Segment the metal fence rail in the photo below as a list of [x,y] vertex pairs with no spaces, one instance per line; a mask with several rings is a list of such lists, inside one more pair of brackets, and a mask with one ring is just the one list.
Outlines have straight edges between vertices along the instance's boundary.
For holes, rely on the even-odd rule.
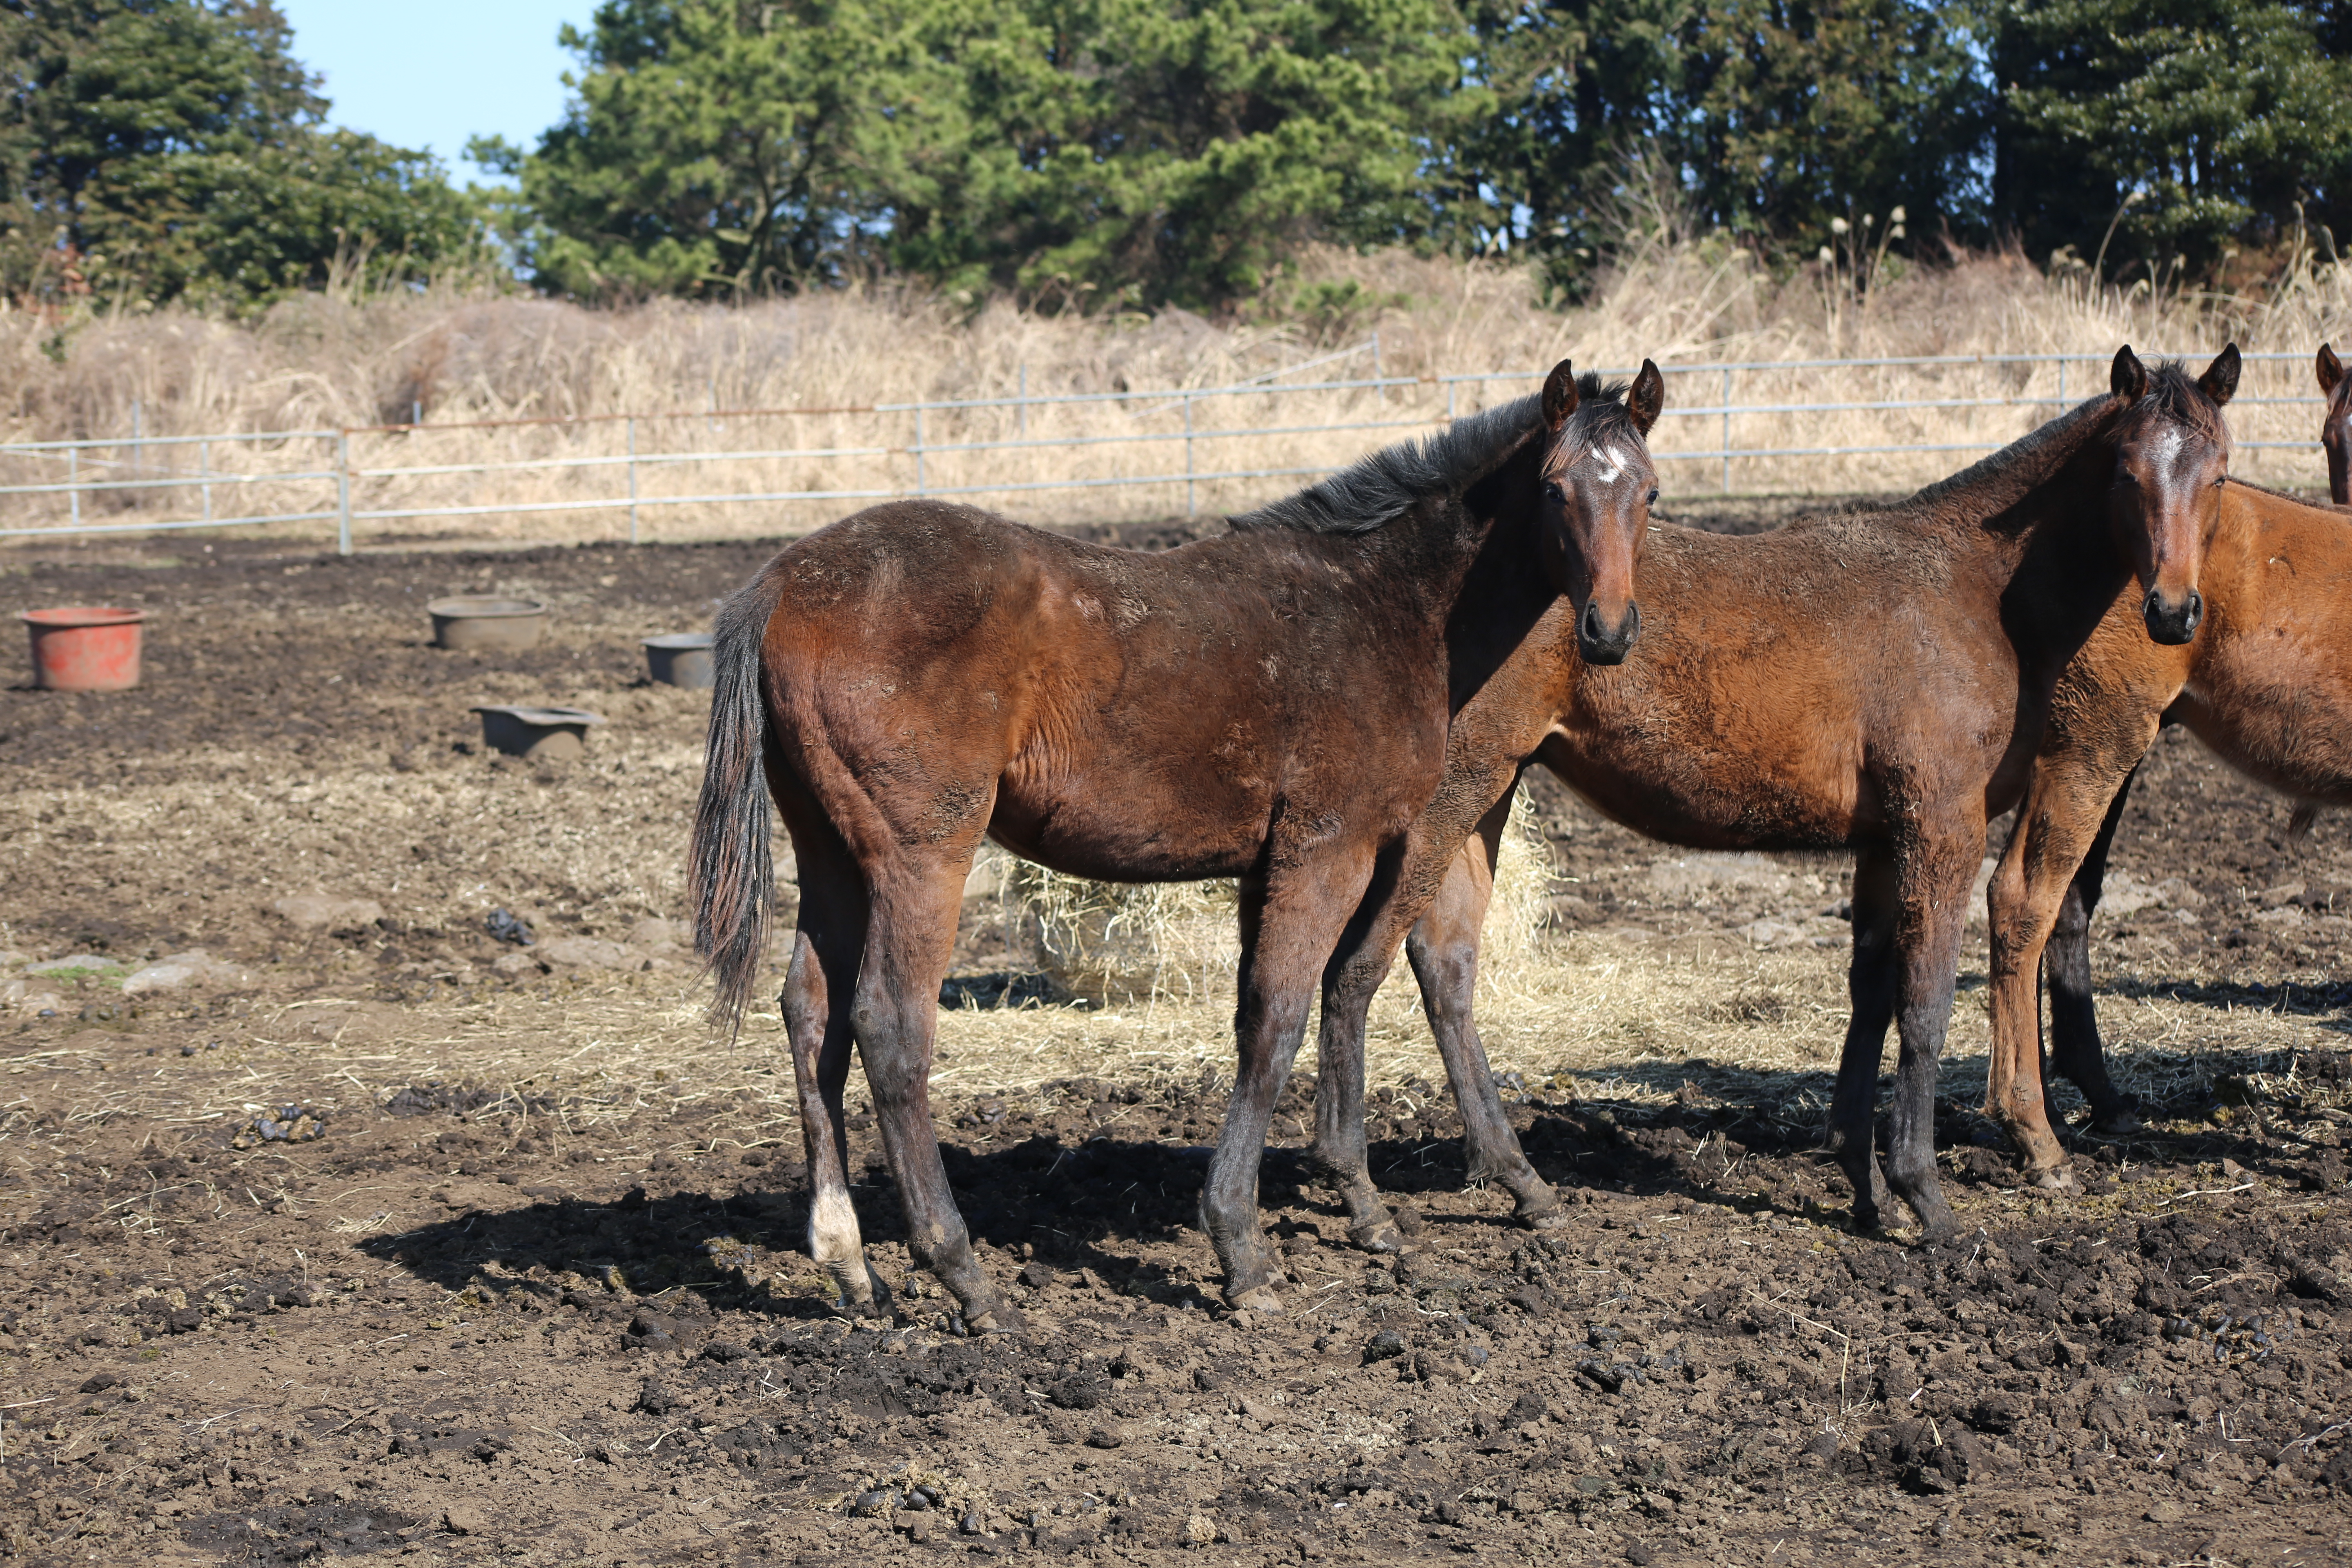
[[[788,531],[822,506],[906,496],[963,497],[1126,492],[1124,504],[1173,505],[1268,499],[1263,483],[1326,474],[1381,440],[1440,427],[1485,405],[1492,393],[1533,390],[1541,371],[1381,375],[1377,341],[1220,386],[1035,395],[1018,395],[803,407],[721,409],[175,436],[146,436],[135,410],[130,437],[0,444],[0,492],[12,510],[0,538],[334,523],[342,552],[382,524],[590,513],[612,518],[605,535],[644,540],[650,512],[762,507],[758,531]],[[1906,483],[1918,463],[1857,467],[1853,459],[1934,458],[1991,450],[2105,384],[2105,353],[2042,353],[1666,364],[1670,395],[1650,446],[1670,477],[1696,465],[1727,495],[1744,478],[1751,493]],[[2282,483],[2315,481],[2316,388],[2299,353],[2248,354],[2247,386],[2231,405],[2239,452],[2294,454],[2266,461]],[[1298,380],[1297,374],[1368,355],[1374,374]],[[779,430],[779,439],[746,441],[747,427]]]

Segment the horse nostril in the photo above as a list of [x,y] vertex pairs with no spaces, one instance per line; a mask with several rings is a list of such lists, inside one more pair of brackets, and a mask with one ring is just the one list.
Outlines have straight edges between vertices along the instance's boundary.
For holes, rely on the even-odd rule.
[[2193,588],[2189,595],[2186,615],[2186,625],[2193,631],[2201,622],[2203,605],[2200,594]]
[[1599,617],[1597,604],[1588,601],[1581,618],[1580,634],[1588,643],[1597,643],[1602,640],[1601,624]]

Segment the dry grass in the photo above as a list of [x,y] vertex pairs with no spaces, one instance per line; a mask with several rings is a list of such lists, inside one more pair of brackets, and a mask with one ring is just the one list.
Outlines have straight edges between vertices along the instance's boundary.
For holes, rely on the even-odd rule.
[[[136,416],[147,435],[373,426],[425,412],[424,431],[355,437],[352,459],[362,471],[604,458],[606,467],[362,478],[353,498],[360,511],[465,505],[492,510],[469,518],[363,522],[362,537],[613,538],[626,532],[626,512],[610,508],[520,514],[499,507],[607,500],[625,493],[622,425],[456,428],[473,420],[688,413],[637,426],[640,455],[790,448],[835,456],[640,466],[644,499],[803,489],[905,492],[918,485],[914,418],[907,414],[708,419],[709,408],[856,407],[879,403],[1226,385],[1379,336],[1381,368],[1392,377],[1535,370],[1566,355],[1591,366],[1899,355],[2111,353],[2118,343],[2204,354],[2233,336],[2247,349],[2292,351],[2294,363],[2254,365],[2232,419],[2240,439],[2293,442],[2295,450],[2243,453],[2241,471],[2272,482],[2311,483],[2316,403],[2304,355],[2352,323],[2352,272],[2338,264],[2303,267],[2263,298],[2087,289],[2078,274],[2047,277],[2015,259],[1985,258],[1913,275],[1857,300],[1809,270],[1778,280],[1737,251],[1698,241],[1636,249],[1588,307],[1543,310],[1531,275],[1506,265],[1323,252],[1307,260],[1307,281],[1360,285],[1351,304],[1308,320],[1213,323],[1175,310],[1152,320],[1046,317],[996,304],[969,318],[913,289],[868,289],[722,309],[666,303],[608,312],[521,298],[305,296],[247,325],[165,312],[92,321],[64,333],[32,315],[0,316],[0,348],[16,367],[12,439],[128,436]],[[1738,447],[2003,443],[2060,406],[2054,369],[1976,365],[1741,374],[1731,388],[1736,405],[2030,396],[2019,406],[1739,415],[1731,423]],[[933,413],[925,419],[921,483],[932,489],[1182,472],[1185,404],[1158,400]],[[1192,407],[1196,439],[1199,469],[1324,468],[1443,419],[1448,394],[1428,384],[1411,388],[1207,399]],[[1960,466],[1971,452],[1741,459],[1729,479],[1743,493],[1904,490]],[[821,501],[646,507],[646,535],[671,538],[798,531],[861,504],[849,497]],[[1042,521],[1186,510],[1185,485],[1117,489],[993,491],[977,499]],[[332,507],[331,482],[215,484],[213,515]],[[331,467],[331,442],[213,448],[212,471],[255,476]],[[189,486],[89,497],[86,521],[197,516],[202,496]],[[134,478],[193,472],[194,450],[125,444],[90,455],[82,472]],[[1267,500],[1297,481],[1270,477],[1199,484],[1188,502],[1213,514]],[[1662,454],[1713,447],[1723,421],[1712,416],[1668,418],[1655,441]],[[1720,375],[1671,376],[1670,411],[1718,405]],[[1718,464],[1667,463],[1669,497],[1719,489]],[[7,462],[9,482],[56,482],[61,458]],[[20,499],[24,523],[65,521],[63,496]],[[1021,439],[1097,444],[950,453],[940,446]],[[2098,364],[2076,363],[2063,389],[2071,401],[2104,381]],[[1516,381],[1460,390],[1456,409],[1525,389]],[[1364,354],[1314,374],[1370,373]]]

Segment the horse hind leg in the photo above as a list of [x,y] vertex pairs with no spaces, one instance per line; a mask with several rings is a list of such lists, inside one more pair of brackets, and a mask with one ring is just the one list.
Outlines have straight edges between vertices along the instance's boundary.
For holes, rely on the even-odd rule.
[[1827,1128],[1827,1146],[1846,1174],[1852,1188],[1854,1228],[1866,1232],[1880,1228],[1894,1199],[1873,1148],[1877,1073],[1886,1033],[1895,1015],[1897,984],[1895,962],[1895,884],[1892,863],[1883,850],[1864,848],[1856,861],[1852,888],[1853,945],[1849,973],[1850,1016]]
[[852,1004],[867,919],[862,880],[842,849],[823,829],[794,837],[802,895],[790,968],[781,1003],[791,1045],[811,1188],[806,1242],[811,1258],[834,1280],[842,1310],[858,1315],[887,1315],[891,1294],[866,1258],[846,1178],[847,1159],[843,1096],[853,1047]]
[[1937,1180],[1933,1140],[1937,1076],[1950,1019],[1959,949],[1972,878],[1984,840],[1984,821],[1957,814],[1920,827],[1902,867],[1897,926],[1898,1026],[1900,1049],[1889,1121],[1886,1180],[1916,1215],[1924,1241],[1949,1241],[1960,1228]]

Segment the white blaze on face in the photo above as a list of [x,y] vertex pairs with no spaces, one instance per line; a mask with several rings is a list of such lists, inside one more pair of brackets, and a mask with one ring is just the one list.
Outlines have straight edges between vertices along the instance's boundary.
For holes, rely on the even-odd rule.
[[1615,481],[1624,470],[1626,461],[1620,450],[1613,446],[1601,447],[1596,454],[1596,459],[1600,465],[1599,479],[1605,483]]

